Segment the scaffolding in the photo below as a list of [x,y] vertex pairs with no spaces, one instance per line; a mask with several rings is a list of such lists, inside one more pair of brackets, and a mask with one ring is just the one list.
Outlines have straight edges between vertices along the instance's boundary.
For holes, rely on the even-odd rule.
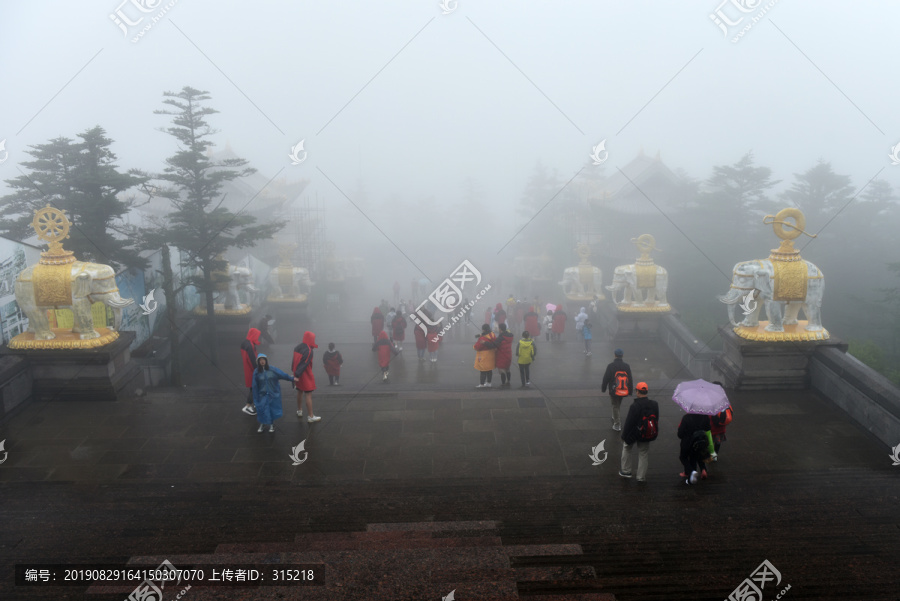
[[312,201],[308,195],[303,197],[299,207],[295,206],[292,211],[291,221],[294,229],[294,241],[297,245],[294,258],[295,265],[307,268],[313,282],[324,281],[325,260],[327,255],[326,238],[325,209],[320,205],[317,193]]

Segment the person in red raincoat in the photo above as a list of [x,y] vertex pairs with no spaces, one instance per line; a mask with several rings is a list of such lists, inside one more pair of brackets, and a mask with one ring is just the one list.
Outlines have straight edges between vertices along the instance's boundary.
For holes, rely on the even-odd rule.
[[386,332],[382,331],[377,338],[372,348],[373,351],[377,351],[378,361],[383,373],[383,382],[387,381],[389,373],[389,367],[392,355],[400,354],[390,340]]
[[494,312],[494,320],[497,325],[506,324],[507,316],[507,312],[503,308],[502,303],[497,303]]
[[501,378],[501,387],[509,387],[511,383],[510,366],[512,358],[512,349],[513,334],[509,331],[506,323],[500,323],[499,326],[500,331],[496,341],[495,367],[499,370]]
[[377,340],[378,336],[380,332],[384,331],[384,316],[381,311],[379,307],[376,306],[370,319],[372,327],[372,335],[374,340]]
[[513,315],[513,329],[517,334],[522,325],[524,316],[526,312],[526,307],[524,303],[517,301],[515,307]]
[[315,378],[313,372],[313,363],[314,349],[318,347],[315,341],[315,334],[306,330],[300,344],[295,347],[293,355],[292,368],[294,375],[300,381],[296,384],[297,390],[297,416],[302,418],[302,402],[305,395],[309,423],[317,422],[322,418],[313,414],[312,393],[315,389]]
[[402,343],[405,338],[405,330],[407,326],[405,315],[399,312],[398,312],[394,318],[391,325],[391,341],[397,343],[398,350],[402,352]]
[[260,330],[256,328],[249,328],[246,339],[242,342],[240,347],[243,363],[245,379],[245,385],[248,389],[248,396],[246,400],[245,407],[241,410],[250,415],[256,415],[256,411],[254,407],[252,391],[252,386],[253,374],[256,369],[257,359],[256,348],[260,343]]
[[323,362],[326,373],[329,377],[329,385],[336,386],[340,386],[339,379],[341,366],[343,362],[341,353],[335,349],[335,345],[333,342],[328,344],[328,350],[323,355]]
[[552,332],[556,341],[561,341],[566,327],[567,315],[564,311],[562,306],[560,303],[554,313],[552,321]]
[[426,332],[422,328],[417,325],[414,329],[414,335],[417,352],[418,357],[419,361],[424,361],[424,357],[427,345],[426,338]]
[[524,314],[524,328],[528,331],[532,338],[538,338],[541,332],[541,328],[538,314],[535,311],[534,305]]
[[[438,351],[441,339],[438,335],[440,330],[438,326],[427,325],[426,341],[427,345],[427,350],[429,354],[429,360],[433,363],[437,363],[437,351]],[[428,319],[432,319],[430,313]]]

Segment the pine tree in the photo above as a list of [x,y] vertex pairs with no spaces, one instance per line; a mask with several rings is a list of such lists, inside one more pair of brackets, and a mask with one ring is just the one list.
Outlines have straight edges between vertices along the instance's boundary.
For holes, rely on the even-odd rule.
[[815,166],[800,174],[794,174],[796,181],[781,196],[803,212],[807,223],[806,231],[814,234],[820,231],[848,205],[853,197],[853,190],[850,177],[834,173],[830,163],[820,160]]
[[35,159],[21,163],[32,172],[5,181],[16,191],[0,199],[0,233],[12,239],[23,240],[33,235],[32,223],[35,210],[50,204],[65,212],[72,225],[65,246],[82,260],[143,269],[148,263],[139,256],[134,244],[135,229],[122,222],[122,218],[133,208],[133,199],[121,200],[119,195],[146,182],[149,178],[137,170],[121,173],[115,163],[116,155],[109,149],[113,142],[102,127],[96,126],[77,135],[79,141],[61,137],[33,146],[27,152]]
[[714,166],[712,175],[707,181],[708,192],[703,196],[704,209],[713,211],[721,219],[739,232],[745,232],[761,221],[761,216],[774,210],[775,205],[768,197],[767,192],[781,180],[771,180],[771,169],[764,167],[754,167],[752,152],[748,152],[733,165]]
[[272,237],[286,223],[255,224],[255,218],[245,214],[236,214],[221,206],[220,192],[224,183],[252,174],[256,170],[246,167],[248,161],[238,158],[212,161],[206,151],[214,144],[209,138],[216,132],[207,125],[206,118],[219,112],[203,104],[210,99],[209,93],[186,86],[179,92],[165,92],[163,103],[176,109],[156,110],[156,114],[171,115],[173,126],[164,130],[176,139],[180,147],[174,155],[166,159],[167,168],[155,178],[171,183],[170,187],[160,190],[157,195],[171,200],[174,211],[168,216],[167,237],[169,243],[189,254],[188,264],[200,272],[191,281],[206,299],[209,350],[212,363],[217,364],[215,320],[213,294],[218,282],[214,281],[213,272],[225,268],[226,263],[219,258],[229,249],[250,247],[258,240]]

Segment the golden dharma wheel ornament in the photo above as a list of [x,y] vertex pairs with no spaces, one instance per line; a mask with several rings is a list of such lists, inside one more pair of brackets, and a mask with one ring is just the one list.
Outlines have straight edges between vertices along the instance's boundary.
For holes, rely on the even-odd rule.
[[41,253],[41,263],[51,265],[67,264],[75,261],[72,251],[65,251],[62,246],[62,240],[68,238],[71,224],[63,211],[53,207],[49,203],[43,208],[36,210],[32,225],[39,239],[49,244],[49,250]]
[[[792,241],[803,234],[815,239],[816,235],[807,233],[805,229],[805,215],[797,208],[790,207],[781,210],[775,215],[766,215],[763,220],[764,224],[773,226],[774,232],[782,241],[778,249],[773,249],[769,259],[784,261],[800,261],[799,250],[795,249]],[[786,220],[792,219],[793,223]]]
[[641,255],[640,259],[644,261],[652,261],[650,254],[653,250],[657,250],[655,239],[651,234],[644,234],[631,240],[636,246]]

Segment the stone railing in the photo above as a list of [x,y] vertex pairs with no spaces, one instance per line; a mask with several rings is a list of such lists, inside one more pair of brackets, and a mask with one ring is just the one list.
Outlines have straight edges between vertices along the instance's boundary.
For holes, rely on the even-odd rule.
[[852,356],[836,348],[819,348],[812,356],[809,366],[811,387],[840,407],[882,442],[892,447],[900,443],[900,389],[886,378]]
[[708,380],[715,380],[719,378],[713,374],[712,362],[718,353],[696,338],[678,316],[677,312],[672,313],[661,318],[659,322],[658,336],[662,343],[666,345],[694,378],[700,378]]
[[32,373],[28,361],[23,357],[12,355],[0,356],[0,421],[7,417],[32,397]]

